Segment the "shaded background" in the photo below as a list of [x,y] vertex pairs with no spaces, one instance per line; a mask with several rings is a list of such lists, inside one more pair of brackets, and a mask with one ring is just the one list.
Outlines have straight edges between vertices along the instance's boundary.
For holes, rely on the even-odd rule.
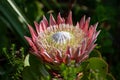
[[[0,79],[5,80],[21,80],[21,74],[23,65],[20,65],[20,63],[22,63],[23,58],[19,57],[21,56],[18,51],[17,57],[15,53],[15,55],[18,59],[18,61],[14,60],[13,56],[14,55],[11,55],[13,47],[16,45],[15,50],[16,49],[17,51],[20,47],[24,47],[26,52],[28,48],[28,46],[24,38],[24,35],[29,35],[29,33],[26,25],[29,24],[33,25],[34,24],[33,21],[35,21],[39,22],[42,18],[43,15],[47,16],[47,20],[49,17],[49,13],[53,13],[56,19],[56,17],[59,11],[63,17],[67,17],[69,11],[71,10],[73,14],[73,20],[74,24],[84,15],[88,16],[86,17],[91,17],[91,24],[93,24],[97,22],[99,22],[98,30],[99,29],[101,29],[102,30],[99,36],[97,41],[98,45],[97,48],[101,53],[103,57],[107,62],[109,66],[109,72],[112,73],[116,80],[120,80],[120,65],[119,61],[120,51],[120,39],[119,35],[120,27],[120,17],[119,19],[120,13],[120,1],[118,0],[11,0],[0,0]],[[7,52],[6,52],[8,56],[7,58],[5,54],[5,47],[8,48]],[[12,63],[10,63],[10,58],[12,58],[13,59]],[[15,45],[11,45],[14,43]],[[24,56],[26,54],[25,52]],[[16,64],[15,65],[11,65],[14,64]],[[14,66],[16,65],[17,63],[17,66]],[[18,67],[19,65],[19,69]],[[11,77],[12,75],[12,79]]]

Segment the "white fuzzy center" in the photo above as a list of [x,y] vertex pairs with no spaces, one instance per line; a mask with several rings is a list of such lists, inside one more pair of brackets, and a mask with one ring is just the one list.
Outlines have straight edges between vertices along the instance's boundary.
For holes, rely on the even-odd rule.
[[68,42],[71,38],[71,34],[69,32],[61,31],[60,32],[54,33],[52,36],[53,41],[54,41],[59,44],[63,44],[64,43],[65,44],[67,40]]

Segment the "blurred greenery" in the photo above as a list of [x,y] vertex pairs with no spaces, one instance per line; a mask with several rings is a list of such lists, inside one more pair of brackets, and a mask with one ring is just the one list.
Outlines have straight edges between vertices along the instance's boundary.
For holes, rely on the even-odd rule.
[[22,74],[21,73],[23,70],[24,62],[23,64],[24,60],[24,49],[22,46],[21,48],[17,50],[15,44],[12,44],[9,49],[5,48],[3,48],[3,52],[4,58],[0,58],[2,59],[6,58],[5,59],[3,63],[1,67],[0,65],[0,71],[1,75],[0,73],[0,79],[3,80],[18,80],[22,79]]
[[[93,53],[94,55],[91,54],[90,56],[95,57],[100,56],[104,58],[104,60],[106,60],[108,64],[108,72],[112,73],[112,75],[117,79],[115,80],[120,80],[120,68],[119,70],[120,65],[119,61],[120,51],[120,39],[119,35],[120,25],[120,17],[119,19],[120,13],[120,1],[118,0],[0,0],[0,80],[12,80],[8,75],[11,74],[13,75],[11,76],[17,77],[13,79],[15,80],[21,80],[21,78],[22,77],[17,76],[17,74],[21,74],[22,69],[19,69],[20,64],[22,64],[23,63],[18,64],[20,60],[19,59],[23,60],[23,58],[19,57],[17,58],[13,56],[9,49],[11,48],[11,44],[13,43],[17,46],[15,46],[16,50],[20,49],[21,46],[23,46],[25,50],[24,55],[25,56],[28,54],[27,49],[28,51],[28,46],[24,38],[24,35],[28,35],[29,37],[29,33],[27,28],[27,24],[29,24],[33,25],[34,20],[35,21],[39,22],[42,18],[43,14],[44,15],[48,18],[49,18],[49,13],[53,13],[55,17],[59,11],[63,17],[66,17],[67,16],[69,11],[72,10],[73,14],[73,20],[74,24],[84,15],[86,15],[88,18],[90,15],[91,19],[91,24],[93,24],[98,21],[99,23],[98,29],[101,29],[101,32],[99,36],[97,41],[98,45],[95,49],[99,50],[98,54],[94,54],[98,51],[94,50]],[[99,52],[103,55],[101,56],[100,54],[99,56]],[[108,78],[110,75],[111,74],[108,74]],[[17,65],[16,67],[13,64]],[[5,53],[7,54],[9,55],[5,55]],[[18,59],[18,62],[14,62],[17,61]],[[29,68],[25,69],[28,70],[28,69]]]

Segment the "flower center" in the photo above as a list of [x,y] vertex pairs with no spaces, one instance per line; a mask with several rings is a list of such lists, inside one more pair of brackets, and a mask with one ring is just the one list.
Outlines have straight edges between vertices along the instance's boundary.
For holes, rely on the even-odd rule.
[[61,31],[59,32],[57,32],[52,35],[52,37],[53,41],[59,44],[63,44],[64,43],[65,45],[66,41],[70,41],[71,37],[71,34],[69,32]]

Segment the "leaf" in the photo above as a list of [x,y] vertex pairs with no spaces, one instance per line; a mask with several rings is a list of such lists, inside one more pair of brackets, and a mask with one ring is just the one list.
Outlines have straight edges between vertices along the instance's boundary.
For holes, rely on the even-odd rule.
[[107,80],[114,80],[116,79],[112,76],[114,75],[111,75],[109,72],[107,75]]
[[90,79],[93,78],[100,80],[107,78],[106,77],[106,75],[108,71],[108,66],[106,62],[101,58],[99,58],[93,57],[95,58],[90,58],[88,61],[89,63],[87,67],[90,71],[91,75],[90,73],[91,77]]
[[82,62],[78,68],[78,71],[81,72],[85,70],[86,69],[89,62],[87,61],[83,61],[85,62]]
[[[49,76],[49,74],[46,70],[42,62],[34,56],[32,54],[31,56],[30,54],[29,59],[30,66],[25,67],[23,71],[23,80],[35,80],[39,80],[43,78],[47,79]],[[29,79],[29,78],[30,78],[31,79]]]
[[22,78],[23,76],[23,80],[39,80],[39,76],[35,73],[36,72],[32,70],[30,66],[28,66],[24,68]]
[[29,53],[25,58],[24,63],[25,68],[26,66],[30,66],[29,61]]
[[[16,37],[18,37],[20,41],[23,45],[27,45],[26,40],[25,42],[24,36],[27,32],[26,29],[27,31],[26,27],[27,29],[26,24],[28,24],[28,22],[25,17],[24,15],[23,17],[23,13],[21,13],[20,9],[18,7],[13,1],[14,0],[0,0],[0,11],[2,15],[3,13],[3,15],[8,22],[9,22],[10,26],[6,26],[10,29],[11,29],[11,32],[12,30],[14,34],[15,32]],[[7,2],[10,1],[11,1],[12,5],[9,3]]]

